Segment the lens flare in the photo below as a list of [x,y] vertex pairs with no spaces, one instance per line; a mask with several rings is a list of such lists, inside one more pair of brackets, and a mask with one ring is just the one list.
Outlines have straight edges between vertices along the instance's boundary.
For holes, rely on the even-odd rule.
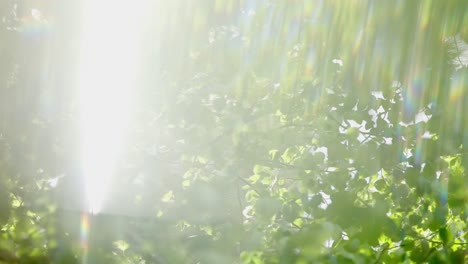
[[90,223],[89,214],[85,212],[84,211],[81,215],[80,226],[80,244],[83,255],[84,263],[86,263],[86,259],[89,247],[89,243],[88,238],[90,227]]

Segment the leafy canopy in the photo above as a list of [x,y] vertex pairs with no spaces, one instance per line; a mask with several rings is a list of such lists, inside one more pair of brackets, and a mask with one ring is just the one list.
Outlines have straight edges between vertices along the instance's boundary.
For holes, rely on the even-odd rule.
[[[29,51],[28,43],[18,28],[13,4],[2,4],[1,52],[0,199],[0,261],[7,263],[78,263],[82,260],[94,263],[463,263],[466,254],[467,228],[466,123],[463,115],[466,111],[466,72],[461,43],[467,39],[465,1],[226,1],[185,4],[175,1],[167,6],[166,24],[178,27],[160,27],[148,39],[164,39],[161,44],[150,43],[145,73],[136,92],[141,99],[134,131],[134,151],[129,151],[115,184],[117,190],[132,189],[131,195],[113,198],[117,205],[123,200],[146,212],[144,217],[101,215],[90,216],[62,209],[57,198],[73,176],[59,178],[57,186],[50,181],[62,173],[73,174],[76,146],[69,141],[75,134],[56,127],[69,127],[77,117],[72,100],[63,92],[56,119],[45,120],[34,95],[43,91],[31,85],[41,77],[41,63],[46,57],[41,50]],[[49,35],[44,34],[36,43],[45,43]],[[27,62],[21,57],[27,50],[31,54]],[[26,46],[14,53],[17,42]],[[144,183],[133,185],[130,177]],[[50,87],[55,93],[60,94],[59,88]]]

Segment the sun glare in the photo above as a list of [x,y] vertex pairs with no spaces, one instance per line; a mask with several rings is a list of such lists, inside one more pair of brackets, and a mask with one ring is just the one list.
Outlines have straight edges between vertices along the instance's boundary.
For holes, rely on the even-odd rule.
[[98,213],[105,203],[106,196],[125,138],[125,131],[129,123],[133,92],[136,84],[136,77],[138,66],[138,51],[143,5],[132,1],[98,0],[85,0],[83,4],[83,32],[82,30],[79,88],[82,168],[86,189],[87,210],[92,213]]

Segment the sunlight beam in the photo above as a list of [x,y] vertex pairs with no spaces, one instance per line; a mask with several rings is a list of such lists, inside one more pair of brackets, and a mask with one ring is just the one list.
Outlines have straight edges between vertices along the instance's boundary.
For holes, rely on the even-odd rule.
[[81,137],[81,154],[82,168],[86,189],[87,210],[91,213],[97,213],[102,209],[106,197],[125,138],[125,131],[129,123],[132,100],[132,92],[135,87],[138,62],[138,50],[142,13],[144,9],[143,1],[95,0],[85,0],[83,12],[83,26],[80,57],[79,88],[79,97]]

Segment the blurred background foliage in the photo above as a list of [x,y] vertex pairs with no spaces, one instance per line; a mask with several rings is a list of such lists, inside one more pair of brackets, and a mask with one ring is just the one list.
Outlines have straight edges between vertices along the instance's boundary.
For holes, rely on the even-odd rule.
[[250,1],[234,0],[170,1],[154,12],[142,49],[145,65],[135,92],[139,98],[129,146],[113,183],[107,213],[91,215],[78,211],[84,199],[78,157],[77,109],[74,94],[74,59],[79,31],[80,6],[77,1],[48,1],[3,0],[0,6],[0,263],[411,263],[464,263],[467,252],[467,161],[465,148],[468,144],[465,117],[466,109],[468,18],[467,1],[353,1]]

